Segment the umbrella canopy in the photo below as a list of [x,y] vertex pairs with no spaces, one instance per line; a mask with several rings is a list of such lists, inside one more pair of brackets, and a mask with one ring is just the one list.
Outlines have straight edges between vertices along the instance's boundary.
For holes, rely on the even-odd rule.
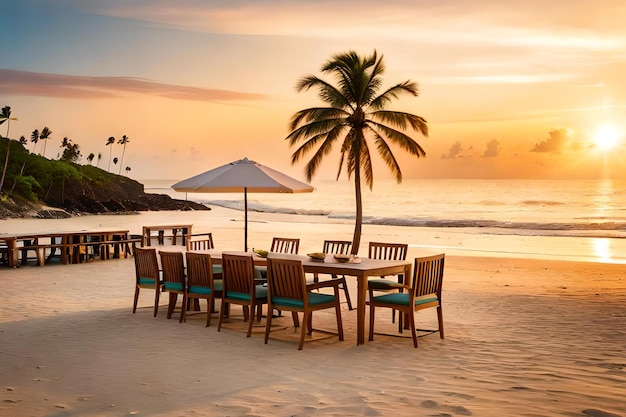
[[244,196],[245,227],[244,248],[248,250],[247,239],[248,222],[247,197],[247,192],[262,193],[296,193],[313,192],[313,187],[266,166],[260,164],[245,158],[226,164],[171,185],[173,189],[178,192],[217,193],[226,193],[243,192]]

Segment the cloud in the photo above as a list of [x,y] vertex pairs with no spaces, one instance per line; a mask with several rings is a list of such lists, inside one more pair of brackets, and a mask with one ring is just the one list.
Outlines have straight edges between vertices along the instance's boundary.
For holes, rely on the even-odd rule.
[[498,139],[494,139],[487,143],[486,148],[483,154],[483,157],[489,158],[493,157],[497,157],[500,153],[501,148],[500,147],[500,142]]
[[268,97],[258,94],[232,91],[165,84],[145,79],[128,77],[103,77],[81,76],[41,73],[4,69],[0,69],[0,90],[6,95],[10,94],[78,99],[105,98],[121,97],[124,93],[132,93],[149,95],[182,100],[211,102],[245,100],[262,100]]
[[461,143],[457,141],[450,147],[447,154],[444,154],[440,157],[443,159],[451,159],[459,157],[462,151]]
[[567,142],[569,134],[566,129],[556,129],[549,132],[549,138],[543,141],[536,143],[534,147],[529,152],[550,153],[559,153],[563,149]]

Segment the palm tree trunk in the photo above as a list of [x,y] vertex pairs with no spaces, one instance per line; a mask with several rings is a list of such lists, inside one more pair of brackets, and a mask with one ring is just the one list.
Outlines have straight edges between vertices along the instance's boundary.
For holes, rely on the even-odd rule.
[[355,227],[354,231],[352,248],[351,252],[353,255],[357,255],[359,249],[361,237],[362,229],[362,220],[363,216],[362,201],[361,180],[360,175],[360,165],[358,162],[355,167],[354,175],[355,187],[356,212],[355,221]]
[[0,191],[1,193],[3,187],[6,175],[8,165],[9,161],[10,149],[11,140],[9,137],[10,118],[10,108],[7,107],[9,110],[7,113],[7,137],[6,135],[7,142],[7,146],[5,162],[3,169],[2,176],[0,180]]

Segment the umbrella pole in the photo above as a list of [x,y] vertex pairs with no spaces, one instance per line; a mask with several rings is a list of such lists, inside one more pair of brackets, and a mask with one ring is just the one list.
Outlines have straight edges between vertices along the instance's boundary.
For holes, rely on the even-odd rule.
[[245,215],[244,217],[245,221],[244,244],[244,249],[247,253],[248,249],[247,237],[248,235],[248,216],[247,195],[247,187],[244,187],[244,211]]

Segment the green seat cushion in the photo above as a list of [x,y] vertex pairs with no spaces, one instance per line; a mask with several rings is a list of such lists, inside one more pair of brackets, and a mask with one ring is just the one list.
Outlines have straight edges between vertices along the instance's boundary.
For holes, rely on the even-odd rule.
[[193,294],[210,295],[211,291],[210,287],[200,286],[190,286],[188,290],[188,293]]
[[155,285],[155,279],[153,278],[140,277],[139,280],[139,284],[142,285]]
[[372,279],[368,281],[368,286],[370,289],[387,290],[391,290],[395,289],[402,288],[402,284],[401,284],[396,281],[385,279]]
[[172,282],[165,282],[164,285],[165,290],[168,291],[172,290],[175,291],[183,291],[183,285],[182,283]]
[[221,279],[218,279],[214,280],[214,289],[216,292],[220,292],[223,291],[223,280]]
[[[324,304],[331,303],[335,301],[334,295],[322,294],[318,293],[314,293],[308,292],[309,305],[314,306]],[[273,297],[272,300],[274,307],[280,307],[282,306],[287,307],[294,307],[303,308],[304,304],[302,300],[282,297]]]
[[212,265],[212,273],[215,274],[222,274],[222,265],[217,264],[213,264],[215,265]]
[[[231,299],[245,301],[250,301],[250,296],[248,293],[232,292],[227,292],[226,297]],[[255,295],[257,300],[267,299],[267,288],[260,285],[255,286]]]
[[[383,303],[408,306],[410,297],[408,293],[393,293],[391,294],[387,294],[375,297],[374,298],[375,301]],[[415,306],[432,302],[438,301],[437,295],[433,294],[423,296],[417,297],[416,296],[414,304]]]

